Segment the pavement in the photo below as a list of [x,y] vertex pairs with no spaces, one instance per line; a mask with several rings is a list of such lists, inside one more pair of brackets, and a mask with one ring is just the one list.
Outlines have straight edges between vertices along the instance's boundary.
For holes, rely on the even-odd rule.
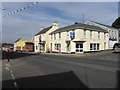
[[30,54],[24,54],[26,53],[20,55],[20,54],[13,59],[11,59],[9,63],[6,63],[6,59],[3,59],[2,64],[3,62],[3,71],[2,69],[3,77],[2,75],[3,81],[3,85],[2,83],[3,88],[15,88],[20,90],[20,88],[116,88],[117,86],[117,81],[118,59],[119,54],[113,53],[111,52],[113,51],[106,51],[104,52],[94,53],[94,56],[93,54],[84,56],[77,56],[77,57],[74,55],[80,55],[78,54],[62,54],[52,53]]
[[69,56],[74,57],[88,56],[93,56],[106,54],[110,53],[114,53],[114,51],[112,50],[107,50],[105,51],[99,51],[93,52],[79,53],[45,53],[41,52],[43,53],[37,52],[25,52],[23,53],[36,54],[41,54],[52,55],[65,56],[71,57]]

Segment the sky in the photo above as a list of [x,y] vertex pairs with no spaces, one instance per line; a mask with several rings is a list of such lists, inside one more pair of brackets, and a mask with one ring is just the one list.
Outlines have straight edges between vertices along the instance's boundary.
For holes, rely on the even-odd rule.
[[[17,38],[22,37],[23,39],[24,40],[33,39],[34,35],[40,31],[41,29],[41,27],[46,27],[51,26],[54,21],[58,22],[60,28],[61,27],[68,25],[74,24],[74,22],[83,22],[83,13],[84,15],[84,21],[92,20],[93,21],[108,25],[111,25],[118,16],[118,3],[116,2],[40,2],[36,4],[31,6],[32,7],[27,8],[24,10],[8,16],[2,18],[2,42],[13,43]],[[2,4],[2,8],[6,9],[1,11],[3,16],[22,8],[26,7],[29,5],[33,4],[35,2],[3,2]]]

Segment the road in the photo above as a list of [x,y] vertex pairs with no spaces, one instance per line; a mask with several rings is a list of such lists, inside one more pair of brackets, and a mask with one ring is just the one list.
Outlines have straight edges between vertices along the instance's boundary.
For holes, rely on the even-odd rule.
[[[3,75],[2,79],[3,83],[2,82],[3,89],[6,88],[15,88],[20,90],[20,88],[116,88],[117,86],[117,76],[118,62],[119,54],[115,53],[114,53],[111,51],[106,51],[104,52],[95,53],[89,54],[83,54],[80,56],[81,54],[71,54],[73,55],[68,54],[64,55],[65,54],[30,54],[18,55],[19,57],[18,57],[11,59],[9,63],[6,62],[6,59],[3,59],[3,66],[2,71]],[[17,56],[17,54],[15,55],[16,56]]]

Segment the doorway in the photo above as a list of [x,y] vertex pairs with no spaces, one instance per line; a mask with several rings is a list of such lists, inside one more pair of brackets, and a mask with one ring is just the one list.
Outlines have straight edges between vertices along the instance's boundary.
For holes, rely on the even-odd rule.
[[76,43],[76,52],[83,52],[83,43]]

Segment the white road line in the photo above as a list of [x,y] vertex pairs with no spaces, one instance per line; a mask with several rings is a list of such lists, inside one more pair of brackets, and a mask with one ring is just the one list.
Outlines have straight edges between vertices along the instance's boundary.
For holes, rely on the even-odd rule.
[[16,80],[15,82],[15,78],[14,75],[11,69],[10,68],[10,64],[8,63],[5,64],[5,69],[9,71],[10,71],[10,73],[14,82],[14,86],[16,89],[17,90],[18,90],[18,86]]
[[15,88],[17,88],[17,83],[15,81],[14,84]]
[[11,72],[11,76],[14,77],[14,76]]
[[4,67],[6,68],[4,69],[9,71],[10,70],[9,67]]
[[12,73],[13,73],[11,70],[9,71]]

